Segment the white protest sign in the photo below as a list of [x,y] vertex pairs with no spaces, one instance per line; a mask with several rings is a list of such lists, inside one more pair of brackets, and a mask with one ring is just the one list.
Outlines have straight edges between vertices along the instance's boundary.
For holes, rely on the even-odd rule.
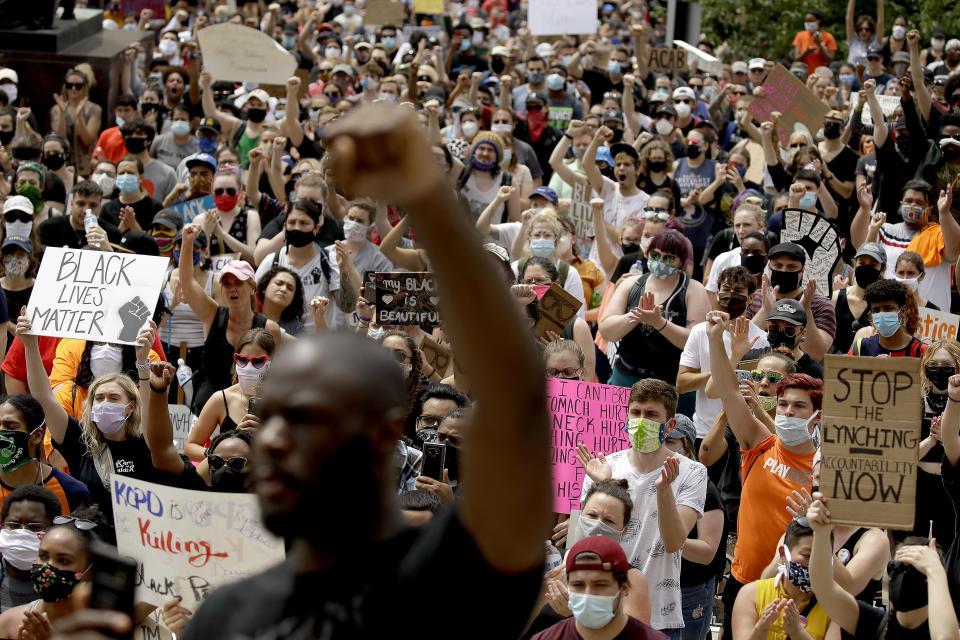
[[119,344],[135,345],[138,332],[151,318],[159,298],[169,260],[164,257],[47,247],[27,307],[27,315],[32,321],[32,334]]
[[[890,118],[895,112],[900,105],[901,96],[876,95],[883,114],[885,118]],[[861,124],[868,126],[873,126],[873,120],[869,105],[865,105],[861,113]],[[859,98],[859,92],[855,92],[850,98],[851,104],[858,104]]]
[[[682,40],[674,40],[674,45],[683,49],[692,54],[697,63],[697,67],[699,71],[718,75],[722,72],[722,61],[719,59]],[[693,61],[689,57],[688,62]]]
[[945,311],[923,307],[918,309],[919,315],[919,326],[915,335],[918,339],[929,342],[947,339],[956,339],[960,322],[960,315],[953,314]]
[[201,49],[204,67],[214,79],[239,82],[254,82],[266,84],[283,84],[295,71],[297,64],[295,58],[278,43],[263,32],[243,25],[228,22],[205,27],[196,33]]
[[183,453],[185,442],[191,430],[197,419],[191,412],[189,407],[185,405],[168,405],[169,416],[173,427],[173,439],[179,453]]
[[780,230],[780,243],[791,242],[799,245],[807,252],[802,283],[804,287],[810,279],[816,280],[816,293],[829,298],[832,294],[833,272],[841,256],[840,235],[836,226],[832,221],[817,213],[799,209],[788,209],[783,210],[784,227]]
[[240,253],[226,253],[224,254],[219,254],[211,257],[212,270],[215,277],[218,277],[225,266],[231,261],[240,259]]
[[247,577],[284,561],[284,542],[263,529],[257,497],[252,494],[218,493],[178,489],[111,474],[110,483],[119,553],[130,556],[138,562],[136,598],[158,606],[176,596],[183,597],[182,605],[193,611],[217,587]]
[[530,0],[528,8],[528,19],[531,35],[594,34],[597,30],[598,26],[597,3],[593,0]]

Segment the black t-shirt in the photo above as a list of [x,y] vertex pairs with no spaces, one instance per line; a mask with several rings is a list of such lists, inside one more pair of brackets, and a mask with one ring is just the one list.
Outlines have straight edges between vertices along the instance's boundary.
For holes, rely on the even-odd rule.
[[618,91],[622,94],[624,87],[622,78],[616,83],[612,82],[608,71],[604,69],[591,68],[589,69],[584,69],[582,79],[584,83],[588,86],[591,92],[591,105],[601,103],[603,99],[603,95],[612,90]]
[[70,222],[69,215],[52,216],[38,225],[39,240],[45,247],[67,247],[73,249],[79,249],[87,244],[84,230],[74,229]]
[[930,640],[929,626],[926,621],[915,629],[905,629],[897,621],[895,615],[888,617],[887,610],[862,601],[858,600],[859,614],[855,634],[852,635],[841,629],[842,640]]
[[136,220],[144,231],[149,232],[154,217],[162,208],[161,203],[145,195],[141,200],[131,204],[124,204],[120,202],[119,198],[108,201],[102,207],[98,222],[107,234],[110,242],[120,243],[123,235],[118,229],[120,222],[120,212],[123,207],[130,206],[134,209]]
[[477,71],[486,71],[488,68],[488,63],[486,59],[480,56],[473,54],[466,54],[456,53],[453,58],[450,70],[454,73],[464,70]]
[[62,204],[66,204],[66,193],[65,186],[61,178],[51,171],[45,171],[46,179],[43,194],[44,201],[48,201],[57,202]]
[[[960,536],[956,536],[947,552],[945,565],[952,601],[957,614],[960,619]],[[960,468],[951,465],[949,459],[944,454],[941,465],[941,478],[946,492],[952,503],[954,514],[960,513]]]
[[[680,581],[681,587],[685,587],[702,585],[712,577],[722,576],[725,568],[726,556],[726,542],[728,527],[727,520],[724,512],[724,518],[722,532],[717,550],[713,559],[709,565],[700,564],[687,559],[682,559]],[[703,510],[705,514],[714,510],[724,511],[720,491],[714,483],[708,480],[706,496]],[[691,539],[698,539],[696,524],[687,537]]]
[[809,375],[814,378],[821,380],[823,379],[824,369],[822,365],[815,361],[808,355],[805,352],[797,361],[797,373],[803,373]]
[[[487,565],[471,536],[463,527],[455,510],[437,514],[424,528],[409,529],[384,542],[371,544],[348,555],[338,565],[319,573],[297,574],[290,560],[246,580],[216,589],[194,615],[183,636],[184,640],[259,638],[324,638],[328,640],[403,637],[425,640],[455,637],[519,638],[537,594],[542,578],[542,565],[518,575],[500,574]],[[495,615],[477,615],[476,602],[489,601],[492,596],[498,604]],[[304,523],[305,528],[319,523]]]

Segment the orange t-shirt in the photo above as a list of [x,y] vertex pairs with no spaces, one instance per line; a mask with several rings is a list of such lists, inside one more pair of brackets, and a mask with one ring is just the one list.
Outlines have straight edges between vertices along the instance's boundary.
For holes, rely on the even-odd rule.
[[742,451],[742,489],[738,523],[738,537],[732,569],[733,576],[740,582],[745,584],[760,579],[762,571],[772,559],[778,539],[785,531],[792,518],[786,510],[786,498],[794,490],[799,491],[801,487],[812,487],[812,466],[814,454],[795,454],[785,449],[776,435],[770,435],[752,449]]
[[[828,62],[824,57],[822,52],[818,46],[816,51],[803,55],[799,61],[807,64],[809,74],[821,66],[827,66]],[[818,44],[813,40],[813,35],[805,29],[797,33],[792,43],[794,47],[799,47],[804,51],[810,47]],[[828,51],[837,51],[837,44],[832,34],[821,30],[822,40]]]

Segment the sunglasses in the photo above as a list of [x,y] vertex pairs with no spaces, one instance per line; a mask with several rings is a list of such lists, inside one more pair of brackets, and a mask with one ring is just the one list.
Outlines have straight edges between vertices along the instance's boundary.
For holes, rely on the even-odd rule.
[[691,89],[698,90],[702,90],[703,86],[704,85],[698,84],[688,84],[688,85]]
[[790,148],[798,148],[806,145],[804,144],[806,143],[792,143],[788,146],[790,146]]
[[858,29],[859,32],[872,32],[873,30],[871,27],[867,26],[863,26]]
[[416,81],[424,82],[428,82],[432,83],[432,79],[428,76],[418,76]]
[[795,337],[799,334],[803,327],[798,326],[794,326],[781,328],[777,329],[777,327],[771,325],[768,330],[768,331],[776,329],[781,333],[789,337]]
[[765,378],[772,384],[777,384],[783,378],[783,374],[778,372],[773,372],[773,371],[765,373],[761,370],[757,369],[751,371],[751,376],[754,381],[760,382]]
[[665,209],[659,208],[656,209],[652,208],[646,208],[644,211],[644,218],[650,220],[658,220],[665,221],[669,220],[669,213]]
[[235,196],[237,193],[237,189],[232,187],[228,188],[218,188],[214,189],[214,195],[220,196],[225,193],[230,196]]
[[2,524],[2,528],[6,530],[16,530],[25,529],[34,533],[42,533],[46,531],[48,527],[41,523],[29,522],[31,523],[23,523],[15,521],[6,521]]
[[260,369],[270,360],[269,356],[265,355],[249,357],[236,353],[234,355],[234,362],[239,366],[244,367],[251,363],[255,369]]
[[567,367],[562,369],[548,368],[547,371],[547,376],[553,378],[574,378],[579,376],[583,370],[582,368]]
[[742,96],[746,95],[746,92],[744,91],[733,91],[732,94],[738,96]]
[[661,261],[668,265],[672,265],[676,263],[680,260],[677,256],[667,254],[663,254],[658,251],[654,250],[649,253],[649,259],[656,261]]
[[541,111],[543,107],[541,106],[543,105],[535,104],[531,104],[526,107],[528,112],[532,111],[537,112]]
[[85,86],[82,82],[78,83],[73,83],[67,82],[63,85],[68,89],[81,89]]
[[206,458],[210,469],[212,471],[218,470],[224,467],[224,465],[240,473],[247,464],[247,457],[235,456],[227,459],[215,454],[207,454]]
[[675,103],[689,104],[688,105],[693,103],[690,99],[683,98],[685,99],[677,99],[676,98]]
[[31,222],[33,217],[30,213],[22,212],[11,211],[3,215],[6,222],[12,223],[17,221],[24,222]]
[[97,525],[93,522],[88,520],[76,518],[71,516],[65,516],[61,515],[53,518],[53,524],[58,526],[72,523],[77,529],[85,531],[94,529]]

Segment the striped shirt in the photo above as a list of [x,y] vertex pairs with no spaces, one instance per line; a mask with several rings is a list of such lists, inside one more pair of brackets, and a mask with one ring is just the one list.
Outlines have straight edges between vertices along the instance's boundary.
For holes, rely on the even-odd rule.
[[[815,293],[811,306],[816,326],[829,334],[831,338],[835,337],[837,328],[837,323],[835,310],[829,298]],[[747,319],[752,319],[760,310],[762,306],[761,297],[761,290],[757,289],[754,293],[751,301],[744,314]],[[795,299],[799,301],[802,295],[797,295]]]

